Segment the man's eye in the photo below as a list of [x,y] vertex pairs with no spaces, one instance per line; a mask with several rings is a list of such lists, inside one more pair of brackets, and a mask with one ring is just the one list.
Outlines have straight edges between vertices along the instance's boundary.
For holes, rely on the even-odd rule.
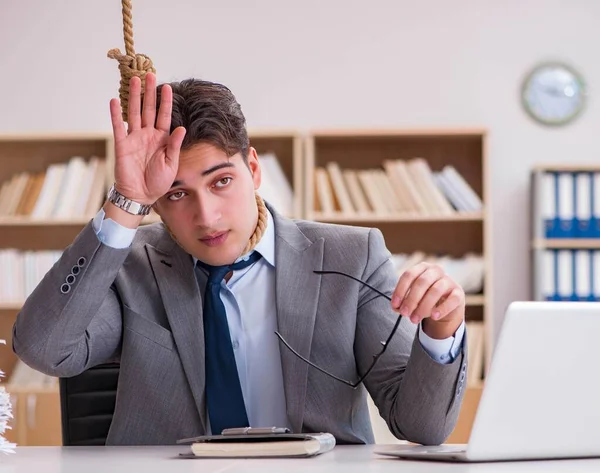
[[184,197],[185,193],[182,191],[178,191],[168,196],[168,199],[172,201],[175,201],[179,200]]
[[231,182],[232,178],[230,177],[225,177],[216,182],[215,185],[217,188],[221,188],[226,186]]

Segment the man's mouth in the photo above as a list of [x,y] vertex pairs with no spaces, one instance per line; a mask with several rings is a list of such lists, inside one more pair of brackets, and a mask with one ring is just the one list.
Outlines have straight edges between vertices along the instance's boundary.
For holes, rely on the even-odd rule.
[[208,246],[217,246],[223,243],[226,239],[228,235],[229,231],[225,231],[219,232],[214,233],[204,236],[199,239],[200,241]]

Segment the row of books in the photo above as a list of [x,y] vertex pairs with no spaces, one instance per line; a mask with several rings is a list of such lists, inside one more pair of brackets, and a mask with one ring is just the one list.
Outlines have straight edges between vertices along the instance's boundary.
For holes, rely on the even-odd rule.
[[546,249],[541,251],[541,267],[537,268],[540,280],[541,299],[553,301],[600,301],[600,250],[568,249]]
[[447,255],[429,255],[423,252],[418,251],[409,254],[405,253],[393,254],[391,258],[394,265],[399,276],[409,268],[421,262],[427,262],[441,266],[447,275],[451,277],[454,281],[462,287],[466,294],[478,294],[483,291],[485,270],[484,260],[482,255],[471,253],[466,254],[462,257],[454,257]]
[[0,217],[13,217],[17,216],[28,217],[32,219],[68,219],[90,217],[100,208],[105,195],[106,163],[105,158],[93,157],[88,160],[75,155],[66,162],[51,164],[44,171],[36,173],[25,172],[17,173],[3,183],[0,189]]
[[[69,219],[93,216],[103,203],[106,192],[106,160],[94,157],[87,160],[76,155],[65,162],[52,164],[45,170],[38,173],[22,172],[14,175],[0,186],[0,217],[9,217],[20,216],[35,219]],[[258,193],[281,213],[287,216],[294,216],[294,195],[291,184],[285,175],[275,153],[266,153],[259,156],[262,169],[262,183]]]
[[579,172],[536,170],[533,174],[532,188],[534,205],[533,210],[534,234],[534,238],[600,238],[600,172]]
[[327,214],[332,213],[340,213],[347,216],[364,213],[370,213],[380,216],[394,214],[436,216],[479,212],[483,211],[483,202],[473,189],[453,166],[447,165],[440,171],[432,171],[427,161],[423,158],[384,160],[381,168],[361,169],[341,169],[339,162],[329,162],[323,167],[315,167],[315,209]]
[[22,303],[35,288],[60,257],[63,252],[54,250],[24,251],[10,248],[0,250],[0,302],[5,303]]

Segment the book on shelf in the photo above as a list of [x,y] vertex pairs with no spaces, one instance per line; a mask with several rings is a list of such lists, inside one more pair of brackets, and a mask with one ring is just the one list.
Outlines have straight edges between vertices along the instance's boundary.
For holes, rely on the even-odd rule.
[[290,217],[294,216],[294,191],[289,181],[286,177],[276,154],[272,153],[261,153],[258,158],[261,166],[261,184],[258,190],[258,194],[284,216]]
[[23,303],[25,299],[29,296],[45,275],[60,257],[63,252],[56,250],[23,251],[12,248],[7,249],[0,249],[0,303]]
[[532,176],[532,197],[533,201],[532,210],[533,236],[537,239],[570,238],[600,238],[600,171],[585,170],[557,170],[535,169]]
[[417,251],[409,254],[405,253],[393,254],[391,259],[399,276],[409,268],[421,262],[427,262],[440,265],[448,276],[461,286],[466,294],[479,294],[483,291],[485,271],[485,262],[482,254],[468,253],[461,257],[453,257],[449,255],[429,255],[421,251]]
[[78,156],[73,156],[66,162],[51,164],[42,172],[31,172],[25,171],[15,174],[0,185],[0,217],[20,217],[47,220],[65,220],[91,217],[101,206],[105,195],[106,162],[105,158],[93,157],[88,160]]
[[372,214],[376,216],[397,215],[450,216],[462,213],[477,213],[483,211],[483,202],[468,183],[452,165],[446,165],[439,171],[433,171],[424,157],[410,159],[388,159],[383,161],[381,167],[366,169],[342,169],[337,162],[328,162],[323,166],[317,166],[314,170],[315,209],[325,214],[339,214],[349,217],[359,214]]
[[485,359],[485,338],[484,323],[481,321],[473,321],[467,320],[465,324],[467,345],[467,370],[466,377],[468,386],[478,385],[484,379]]

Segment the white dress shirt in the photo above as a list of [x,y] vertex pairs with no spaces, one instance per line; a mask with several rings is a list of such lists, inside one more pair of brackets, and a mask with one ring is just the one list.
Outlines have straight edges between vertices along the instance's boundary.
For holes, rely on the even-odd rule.
[[[272,214],[268,211],[268,221],[265,233],[254,249],[262,255],[261,259],[247,268],[234,272],[230,279],[221,283],[221,298],[225,306],[229,328],[248,419],[251,426],[267,426],[290,427],[286,412],[286,405],[281,364],[279,339],[273,334],[277,329],[275,281],[275,234]],[[465,325],[464,320],[454,336],[441,340],[433,339],[424,333],[420,323],[418,333],[419,341],[427,353],[436,361],[443,364],[452,362],[460,352],[464,335]],[[100,209],[93,222],[93,226],[100,241],[113,248],[126,248],[132,243],[136,230],[127,228],[110,219],[105,219],[104,209]],[[196,274],[202,293],[207,279],[205,270],[196,265]]]

